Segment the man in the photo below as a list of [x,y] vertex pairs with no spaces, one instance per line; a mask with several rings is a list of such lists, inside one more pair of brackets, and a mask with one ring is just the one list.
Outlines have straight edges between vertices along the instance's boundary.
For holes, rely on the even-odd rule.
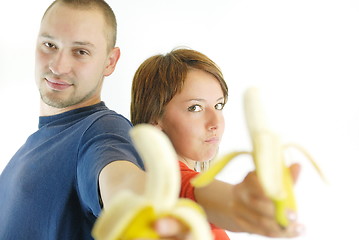
[[[143,165],[130,140],[128,132],[132,125],[127,119],[108,109],[101,100],[101,90],[104,78],[112,73],[120,56],[120,49],[115,47],[116,37],[116,20],[111,8],[102,0],[57,0],[49,6],[42,19],[36,47],[36,83],[41,96],[40,107],[39,129],[31,135],[10,161],[0,176],[0,194],[1,198],[0,211],[0,239],[92,239],[91,232],[93,225],[101,211],[116,193],[124,189],[130,189],[139,193],[143,191],[145,176]],[[181,233],[181,226],[172,220],[161,220],[157,229],[161,236],[173,236]]]

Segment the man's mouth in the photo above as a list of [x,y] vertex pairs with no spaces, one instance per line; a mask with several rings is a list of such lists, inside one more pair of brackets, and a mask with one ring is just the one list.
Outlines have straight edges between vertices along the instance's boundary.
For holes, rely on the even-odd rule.
[[72,84],[67,83],[67,82],[56,79],[45,78],[45,79],[47,86],[53,90],[58,91],[62,91],[72,86]]

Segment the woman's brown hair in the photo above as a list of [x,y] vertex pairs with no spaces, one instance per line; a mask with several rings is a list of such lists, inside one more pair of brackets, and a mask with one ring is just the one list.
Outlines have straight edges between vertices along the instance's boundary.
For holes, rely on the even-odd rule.
[[134,76],[132,84],[131,103],[131,120],[134,125],[142,123],[153,123],[162,117],[165,108],[169,101],[178,93],[182,90],[187,73],[191,69],[197,69],[202,70],[211,74],[217,79],[222,89],[226,103],[228,96],[228,88],[220,69],[214,62],[205,55],[195,50],[180,48],[182,49],[176,49],[164,55],[161,54],[150,57],[141,64]]

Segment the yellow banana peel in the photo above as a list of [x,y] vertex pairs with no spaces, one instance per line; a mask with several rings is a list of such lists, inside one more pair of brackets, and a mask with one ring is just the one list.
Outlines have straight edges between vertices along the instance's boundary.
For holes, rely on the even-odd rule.
[[129,240],[138,238],[147,239],[159,239],[158,235],[154,230],[153,225],[156,220],[165,216],[173,217],[184,223],[190,230],[195,240],[212,240],[213,238],[211,230],[203,210],[198,204],[191,200],[178,198],[180,189],[180,175],[178,162],[176,153],[169,139],[163,132],[151,125],[147,124],[139,124],[132,129],[130,134],[136,148],[145,164],[147,180],[144,195],[137,195],[130,191],[124,191],[119,193],[102,212],[96,222],[92,231],[93,237],[97,240]]
[[283,227],[288,226],[289,222],[287,215],[287,211],[297,211],[296,203],[294,194],[292,177],[289,169],[285,163],[284,150],[289,147],[293,147],[302,152],[311,162],[321,177],[325,180],[324,176],[311,156],[301,146],[294,144],[283,144],[279,136],[269,129],[260,100],[259,89],[255,88],[248,88],[244,95],[244,109],[247,126],[252,142],[253,152],[234,152],[227,154],[215,161],[213,165],[205,172],[199,174],[196,178],[192,179],[192,185],[196,187],[201,187],[206,185],[212,181],[215,177],[226,165],[230,161],[237,156],[244,154],[251,154],[254,162],[256,172],[260,182],[267,196],[274,202],[276,209],[276,221]]

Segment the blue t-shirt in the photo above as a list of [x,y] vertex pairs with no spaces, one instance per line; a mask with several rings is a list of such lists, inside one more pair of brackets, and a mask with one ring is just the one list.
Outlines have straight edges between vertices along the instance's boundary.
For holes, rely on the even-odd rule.
[[132,125],[126,118],[110,110],[102,102],[95,105],[66,112],[55,116],[39,117],[39,129],[29,137],[25,143],[13,157],[0,175],[0,240],[14,240],[31,239],[42,240],[92,239],[91,232],[93,225],[101,210],[98,183],[98,176],[103,167],[112,161],[121,160],[130,161],[143,169],[143,164],[133,146],[128,133]]

